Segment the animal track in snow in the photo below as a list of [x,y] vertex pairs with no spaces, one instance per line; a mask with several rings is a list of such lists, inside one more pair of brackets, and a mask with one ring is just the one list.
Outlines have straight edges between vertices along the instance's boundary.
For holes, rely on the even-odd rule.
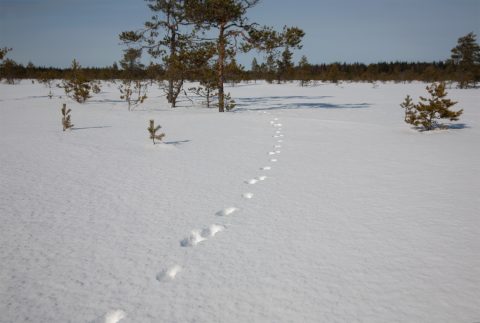
[[222,231],[225,230],[226,227],[222,225],[216,224],[212,224],[207,228],[203,229],[201,235],[206,238],[210,238],[215,236],[217,233]]
[[275,118],[272,120],[277,121],[278,121],[278,118]]
[[271,162],[277,162],[277,159],[270,159]]
[[164,270],[157,274],[156,279],[159,281],[169,281],[174,280],[176,276],[182,269],[182,267],[178,265],[175,265],[171,267],[165,270]]
[[227,216],[234,213],[235,212],[239,210],[238,208],[234,207],[228,207],[222,210],[217,212],[216,215],[219,216]]
[[275,153],[276,152],[272,151],[267,154],[271,155],[275,155]]
[[263,181],[268,177],[263,175],[262,176],[258,176],[256,179],[260,180],[258,181]]
[[258,183],[257,182],[259,181],[256,179],[251,179],[244,182],[251,185]]
[[209,227],[202,230],[197,230],[199,229],[192,230],[190,234],[179,243],[183,247],[187,247],[194,246],[201,242],[206,240],[214,236],[219,232],[223,231],[225,228],[224,226],[216,224],[213,224],[209,226]]
[[276,134],[281,134],[281,132],[282,131],[278,130],[277,129]]
[[253,198],[254,194],[249,192],[245,193],[244,194],[243,192],[242,197],[246,199],[250,199]]
[[122,310],[115,310],[108,312],[105,316],[105,323],[116,323],[126,317],[126,313]]
[[283,146],[279,145],[274,145],[274,148],[280,148]]
[[283,140],[281,139],[276,142],[280,143],[283,143]]
[[271,167],[269,166],[265,166],[259,169],[263,170],[271,170]]
[[195,246],[199,243],[205,240],[207,240],[201,234],[200,230],[197,229],[193,230],[192,230],[188,236],[179,242],[182,247],[188,247]]
[[275,127],[282,127],[282,124],[281,123],[277,123],[272,125]]

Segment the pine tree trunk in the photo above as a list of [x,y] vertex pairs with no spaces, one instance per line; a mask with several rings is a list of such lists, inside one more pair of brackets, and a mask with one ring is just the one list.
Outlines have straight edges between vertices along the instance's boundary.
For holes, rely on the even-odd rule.
[[208,88],[205,90],[207,91],[206,102],[207,104],[207,108],[210,108],[210,89]]
[[225,49],[225,44],[226,42],[224,34],[225,30],[225,25],[221,24],[219,29],[218,50],[218,69],[217,73],[218,81],[218,86],[219,108],[219,112],[224,112],[224,71]]
[[168,82],[168,102],[171,103],[171,108],[175,108],[176,106],[176,97],[174,94],[174,82],[172,72],[172,58],[175,56],[176,52],[176,35],[175,30],[171,30],[172,34],[170,38],[170,60],[169,64],[170,74]]

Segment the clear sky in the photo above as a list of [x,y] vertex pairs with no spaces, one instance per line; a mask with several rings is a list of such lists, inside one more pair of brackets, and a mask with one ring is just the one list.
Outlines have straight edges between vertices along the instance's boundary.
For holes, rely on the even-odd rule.
[[[472,31],[480,37],[480,0],[263,0],[249,12],[250,20],[279,28],[285,25],[298,26],[306,32],[303,49],[295,54],[296,59],[305,54],[311,63],[352,62],[368,63],[382,61],[423,61],[444,60],[450,56],[450,49],[455,46],[458,38]],[[74,57],[79,60],[82,66],[107,66],[122,58],[122,48],[117,35],[122,31],[140,28],[151,15],[144,0],[0,0],[0,47],[12,47],[13,51],[7,56],[25,65],[30,61],[37,65],[67,67]],[[253,55],[241,57],[239,61],[249,68]]]

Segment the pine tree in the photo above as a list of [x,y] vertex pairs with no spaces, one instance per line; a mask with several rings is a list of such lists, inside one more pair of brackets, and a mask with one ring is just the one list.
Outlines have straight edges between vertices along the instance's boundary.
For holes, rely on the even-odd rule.
[[403,103],[400,104],[400,105],[405,111],[404,120],[405,122],[410,124],[414,124],[415,120],[415,111],[414,113],[415,106],[410,96],[408,94]]
[[251,65],[251,72],[252,78],[256,81],[259,77],[261,73],[261,68],[259,64],[258,63],[256,58],[253,58]]
[[225,81],[229,81],[231,84],[231,86],[234,86],[242,80],[245,73],[244,68],[243,66],[237,63],[235,57],[232,57],[229,61],[225,66]]
[[225,94],[224,90],[225,74],[225,67],[229,51],[234,58],[238,48],[237,44],[241,42],[240,47],[242,51],[246,52],[252,49],[263,50],[267,51],[283,46],[287,43],[294,46],[299,44],[304,34],[299,28],[284,28],[284,32],[280,35],[269,27],[257,28],[257,24],[248,22],[246,15],[248,10],[254,7],[260,0],[185,0],[187,16],[189,20],[195,22],[197,29],[206,30],[216,29],[217,33],[216,40],[216,59],[219,105],[219,112],[225,112]]
[[181,0],[147,0],[149,9],[155,14],[150,21],[145,22],[145,28],[139,31],[129,31],[120,33],[120,38],[126,45],[134,45],[147,50],[153,59],[161,58],[165,73],[166,84],[160,83],[166,94],[167,100],[170,104],[172,108],[176,107],[178,97],[182,91],[185,80],[188,72],[192,66],[190,59],[193,55],[193,33],[188,27],[189,23],[185,16],[185,1]]
[[161,126],[159,125],[155,127],[153,118],[152,120],[149,121],[149,127],[146,129],[148,130],[150,135],[150,140],[151,138],[154,145],[155,143],[155,139],[161,141],[162,139],[165,135],[164,133],[157,134],[157,131],[161,129]]
[[51,100],[53,98],[52,87],[53,89],[55,79],[55,75],[53,71],[49,70],[46,70],[41,72],[39,82],[45,85],[49,90],[48,96]]
[[127,102],[129,111],[134,107],[144,102],[147,97],[148,84],[149,83],[142,79],[144,66],[140,61],[141,55],[141,50],[130,48],[124,51],[124,57],[120,62],[123,72],[122,84],[118,87],[121,94],[120,98]]
[[226,93],[225,96],[225,109],[228,111],[233,110],[231,109],[235,108],[236,104],[235,100],[232,99],[230,93]]
[[462,88],[474,87],[479,80],[480,76],[479,68],[480,60],[480,46],[476,42],[476,35],[472,32],[471,32],[465,36],[458,39],[457,46],[452,49],[451,61],[457,69],[457,79],[459,82],[459,87]]
[[67,111],[66,104],[63,104],[61,111],[62,115],[62,121],[63,131],[65,131],[72,128],[74,126],[71,122],[71,117],[70,115],[71,109],[68,109]]
[[420,97],[420,102],[412,106],[411,101],[407,100],[409,95],[401,106],[408,110],[408,115],[406,111],[405,122],[418,126],[422,126],[424,130],[428,131],[437,128],[442,128],[446,127],[438,122],[439,119],[448,119],[451,121],[457,121],[463,112],[463,109],[456,111],[449,110],[449,108],[458,103],[446,98],[445,85],[444,81],[439,83],[434,83],[431,85],[426,87],[426,89],[430,95],[430,98]]
[[297,72],[298,73],[297,77],[300,81],[300,86],[305,87],[303,86],[307,86],[310,82],[310,70],[311,66],[308,61],[306,56],[304,55],[303,55],[300,60],[298,65]]
[[294,65],[292,61],[292,58],[293,54],[290,50],[288,46],[287,45],[281,55],[281,59],[277,62],[278,67],[277,82],[279,83],[288,79],[290,79],[293,69]]
[[0,61],[3,61],[5,58],[8,52],[12,50],[11,48],[3,47],[5,48],[0,48]]
[[327,68],[326,79],[336,84],[337,84],[341,77],[340,76],[340,70],[339,68],[340,64],[338,63],[333,63]]
[[215,98],[218,98],[217,86],[215,68],[212,59],[215,52],[215,45],[211,42],[202,42],[197,45],[189,59],[192,66],[189,73],[192,79],[199,81],[199,86],[189,87],[188,91],[206,100],[202,103],[208,108],[212,107],[215,103]]
[[23,66],[19,65],[13,60],[9,58],[8,58],[3,61],[1,65],[1,69],[0,80],[4,78],[5,78],[7,84],[8,84],[12,85],[16,83],[17,79],[17,70],[19,70],[23,68]]
[[196,77],[199,82],[199,86],[191,87],[187,90],[200,97],[205,99],[204,103],[207,108],[213,107],[215,98],[218,96],[217,88],[217,84],[215,76],[215,71],[214,67],[207,63],[200,69],[197,69]]
[[64,79],[59,87],[63,88],[66,95],[74,100],[79,103],[85,103],[91,96],[90,92],[96,93],[100,92],[100,88],[99,83],[92,80],[88,79],[85,73],[79,63],[74,58],[69,72]]
[[278,69],[277,66],[277,62],[275,58],[275,53],[271,52],[268,56],[267,54],[266,62],[264,66],[265,74],[265,80],[270,84],[272,83],[274,79]]
[[6,55],[13,49],[5,47],[4,48],[0,48],[0,80],[1,82],[4,77],[6,80],[7,84],[14,84],[15,82],[15,71],[18,67],[18,64],[14,61],[10,59],[6,58]]

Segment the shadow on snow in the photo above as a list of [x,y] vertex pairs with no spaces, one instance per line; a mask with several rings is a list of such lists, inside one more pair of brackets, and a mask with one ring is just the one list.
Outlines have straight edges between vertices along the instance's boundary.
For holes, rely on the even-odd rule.
[[327,98],[331,98],[331,96],[318,96],[314,97],[304,96],[273,96],[269,97],[245,98],[238,98],[237,100],[236,108],[232,111],[236,112],[251,111],[262,111],[284,109],[354,109],[367,108],[372,105],[368,103],[344,104],[339,104],[315,102],[295,102],[275,103],[265,107],[259,107],[254,105],[259,104],[267,104],[272,101],[299,100],[318,100]]
[[164,144],[171,145],[179,145],[181,144],[190,142],[192,140],[180,140],[178,141],[172,141],[164,142]]
[[78,128],[80,127],[74,127],[70,129],[72,130],[81,130],[94,129],[111,128],[111,126],[93,126],[91,127],[84,127]]

